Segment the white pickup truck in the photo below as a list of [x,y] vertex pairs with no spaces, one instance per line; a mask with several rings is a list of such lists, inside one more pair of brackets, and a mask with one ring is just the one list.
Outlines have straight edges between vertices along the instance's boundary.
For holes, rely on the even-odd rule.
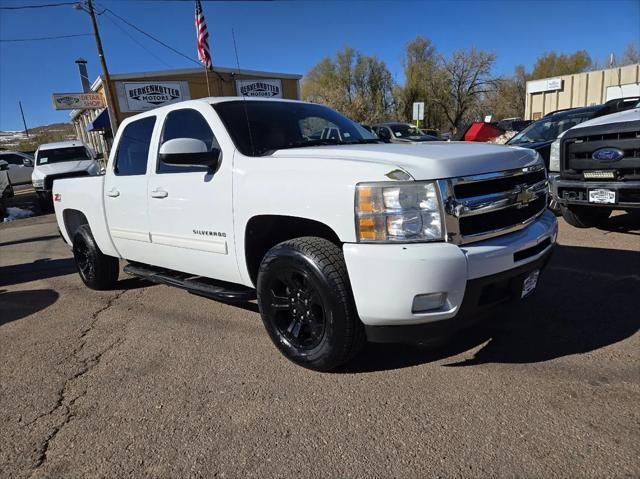
[[[128,118],[119,127],[104,176],[56,180],[53,186],[55,212],[64,240],[71,245],[81,279],[92,289],[111,288],[118,279],[119,259],[128,261],[124,272],[226,302],[257,299],[264,324],[275,345],[291,360],[306,367],[326,371],[343,364],[358,352],[366,340],[381,342],[422,341],[442,331],[461,328],[488,308],[506,300],[523,298],[534,290],[540,270],[545,266],[557,237],[557,221],[547,209],[547,174],[541,157],[532,150],[474,143],[383,144],[364,128],[325,106],[295,101],[233,98],[208,98],[172,104]],[[340,139],[320,139],[316,133],[326,128],[340,129]]]
[[99,175],[100,171],[98,160],[101,156],[95,153],[91,147],[78,140],[41,144],[35,154],[35,162],[31,175],[32,183],[37,195],[42,209],[47,210],[51,209],[52,203],[51,191],[54,179]]

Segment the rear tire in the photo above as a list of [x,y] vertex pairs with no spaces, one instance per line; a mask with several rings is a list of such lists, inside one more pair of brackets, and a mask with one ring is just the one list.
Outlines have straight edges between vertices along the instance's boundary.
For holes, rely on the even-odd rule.
[[54,211],[52,195],[50,192],[37,192],[38,202],[40,209],[42,213],[50,213]]
[[304,367],[319,371],[328,371],[346,363],[360,351],[365,342],[364,327],[357,315],[342,250],[330,241],[316,237],[302,237],[281,243],[270,249],[263,259],[258,273],[257,292],[261,315],[265,326],[273,342],[288,359]]
[[588,228],[600,225],[609,218],[611,211],[610,209],[598,207],[578,206],[566,206],[561,204],[560,209],[562,216],[566,222],[575,227],[580,228]]
[[104,255],[98,247],[88,225],[82,225],[77,229],[73,239],[73,251],[75,262],[79,275],[86,286],[95,290],[104,290],[112,288],[117,281],[119,273],[119,263],[117,258]]

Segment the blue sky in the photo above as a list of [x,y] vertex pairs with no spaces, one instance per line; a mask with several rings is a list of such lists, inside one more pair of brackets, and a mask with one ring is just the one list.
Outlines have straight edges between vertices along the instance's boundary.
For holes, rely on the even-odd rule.
[[[494,51],[497,55],[496,74],[509,74],[519,62],[530,68],[540,54],[550,50],[569,53],[581,49],[587,50],[595,61],[603,62],[610,52],[620,53],[630,42],[640,42],[640,0],[522,1],[518,2],[490,1],[290,1],[202,1],[209,29],[214,64],[229,67],[236,66],[231,30],[235,29],[241,68],[303,74],[324,57],[332,55],[347,43],[366,54],[375,54],[386,62],[397,82],[402,80],[402,58],[404,45],[418,34],[430,37],[441,53],[447,54],[456,49],[473,47]],[[74,59],[82,57],[88,60],[89,76],[93,79],[100,73],[94,38],[88,37],[32,42],[0,42],[0,130],[22,130],[17,101],[22,100],[28,124],[32,126],[68,120],[68,113],[53,111],[50,98],[52,92],[81,91]],[[171,0],[94,0],[191,57],[196,57],[193,1]],[[194,67],[194,64],[122,25],[117,24],[153,52],[154,57],[135,43],[106,14],[98,17],[109,67],[112,73]],[[88,15],[69,6],[27,10],[0,10],[0,40],[87,33],[92,32]],[[0,7],[58,2],[65,0],[0,0]]]

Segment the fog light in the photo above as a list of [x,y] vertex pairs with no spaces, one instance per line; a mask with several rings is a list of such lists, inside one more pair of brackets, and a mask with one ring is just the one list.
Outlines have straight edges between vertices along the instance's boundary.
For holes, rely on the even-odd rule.
[[426,294],[416,295],[414,298],[412,308],[412,313],[423,313],[428,311],[440,309],[444,306],[446,299],[446,293],[434,293],[430,294]]

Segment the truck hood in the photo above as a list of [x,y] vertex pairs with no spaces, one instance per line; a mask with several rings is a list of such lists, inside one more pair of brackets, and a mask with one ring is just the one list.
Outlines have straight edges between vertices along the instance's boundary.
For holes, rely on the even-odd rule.
[[636,121],[640,120],[640,108],[636,108],[631,110],[627,110],[599,117],[586,121],[575,126],[570,130],[575,130],[587,127],[599,126],[600,125],[624,122]]
[[447,142],[433,141],[420,144],[379,144],[345,145],[310,147],[278,150],[271,155],[275,158],[292,158],[326,160],[346,160],[354,162],[371,163],[388,165],[390,169],[401,168],[410,174],[416,180],[438,179],[487,173],[520,168],[538,163],[538,154],[533,150],[507,146],[469,142]]
[[34,173],[37,172],[38,176],[44,177],[45,176],[63,174],[67,173],[85,171],[95,164],[95,160],[89,159],[90,160],[71,161],[39,165],[34,168]]

